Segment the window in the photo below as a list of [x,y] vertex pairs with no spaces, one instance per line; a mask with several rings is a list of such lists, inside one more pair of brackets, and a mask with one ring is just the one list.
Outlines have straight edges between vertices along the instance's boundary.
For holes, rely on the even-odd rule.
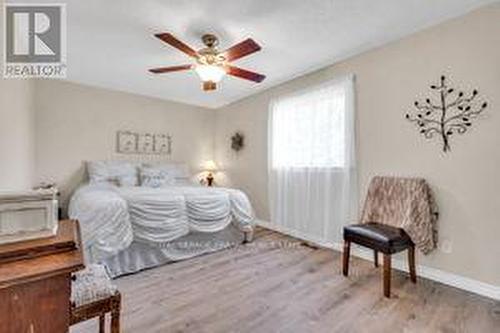
[[329,168],[344,167],[346,163],[346,130],[345,126],[346,120],[346,85],[342,82],[330,82],[274,101],[271,106],[271,116],[270,133],[271,145],[270,153],[271,165],[272,169],[289,168]]
[[269,112],[269,157],[268,180],[270,219],[276,225],[290,231],[296,232],[304,237],[329,242],[341,241],[341,228],[349,222],[356,220],[357,204],[357,192],[355,150],[355,125],[354,121],[355,109],[354,100],[355,88],[354,75],[349,74],[272,101]]

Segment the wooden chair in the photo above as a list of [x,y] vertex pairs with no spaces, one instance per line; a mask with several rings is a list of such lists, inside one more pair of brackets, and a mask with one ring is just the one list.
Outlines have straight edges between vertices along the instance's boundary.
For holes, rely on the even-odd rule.
[[105,270],[104,266],[95,264],[89,266],[84,270],[73,275],[71,295],[71,308],[70,325],[71,325],[97,317],[99,317],[99,333],[105,333],[105,317],[107,313],[111,313],[111,333],[120,333],[120,325],[121,295],[117,288],[111,281]]
[[355,224],[344,227],[343,276],[348,276],[350,249],[351,242],[370,248],[374,251],[374,265],[378,268],[378,252],[383,252],[383,292],[385,297],[390,297],[391,274],[391,255],[404,250],[408,249],[408,261],[411,281],[416,284],[415,253],[415,247],[413,242],[403,229],[379,223],[367,223],[363,224]]

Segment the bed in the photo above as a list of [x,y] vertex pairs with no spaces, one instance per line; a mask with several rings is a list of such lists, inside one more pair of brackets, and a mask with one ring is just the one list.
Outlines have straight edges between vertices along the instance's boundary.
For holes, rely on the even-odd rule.
[[[234,246],[251,240],[255,221],[252,207],[245,193],[236,189],[199,186],[190,181],[185,166],[171,164],[151,167],[124,161],[88,162],[89,183],[80,187],[71,198],[68,211],[70,218],[79,220],[87,262],[99,262],[106,266],[111,276],[116,277],[175,261],[182,260]],[[145,174],[153,175],[149,180]]]

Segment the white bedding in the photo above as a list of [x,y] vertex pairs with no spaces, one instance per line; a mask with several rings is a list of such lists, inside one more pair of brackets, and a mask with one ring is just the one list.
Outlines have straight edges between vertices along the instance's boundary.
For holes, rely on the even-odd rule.
[[91,184],[84,186],[77,190],[71,199],[69,209],[69,216],[80,221],[82,236],[88,259],[92,261],[99,261],[114,255],[130,246],[133,240],[153,246],[161,247],[166,243],[187,235],[191,232],[211,233],[221,231],[232,223],[241,230],[254,223],[254,216],[252,207],[246,195],[239,190],[223,188],[211,188],[196,186],[171,186],[163,188],[131,187],[120,187],[104,184]]

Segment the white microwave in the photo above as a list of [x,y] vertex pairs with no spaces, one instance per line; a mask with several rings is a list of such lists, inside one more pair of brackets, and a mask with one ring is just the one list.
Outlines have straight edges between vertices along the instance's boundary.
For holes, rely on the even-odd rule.
[[58,222],[58,206],[56,190],[32,190],[34,191],[12,192],[0,192],[0,244],[10,243],[14,242],[55,236],[57,232]]

